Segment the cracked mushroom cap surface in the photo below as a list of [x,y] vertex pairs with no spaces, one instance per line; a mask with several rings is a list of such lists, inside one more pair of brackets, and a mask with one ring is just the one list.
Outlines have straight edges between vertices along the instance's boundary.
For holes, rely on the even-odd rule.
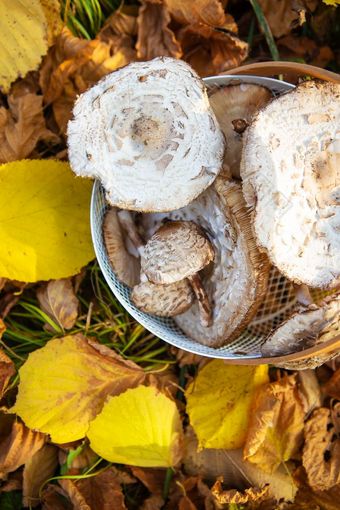
[[131,243],[129,247],[126,233],[122,229],[118,217],[117,208],[112,207],[105,214],[103,222],[103,234],[104,242],[110,263],[112,268],[121,282],[130,287],[137,285],[140,281],[140,260],[137,253],[133,254],[133,247]]
[[228,168],[234,178],[240,179],[240,166],[243,136],[245,131],[250,123],[253,116],[257,111],[270,101],[272,94],[267,88],[258,85],[247,83],[236,85],[232,85],[224,86],[212,91],[209,95],[210,104],[214,112],[226,139],[227,149],[224,156],[224,166]]
[[202,81],[189,65],[182,61],[167,57],[160,57],[147,62],[135,62],[108,75],[79,97],[74,107],[73,118],[68,125],[68,144],[70,164],[76,175],[98,178],[106,191],[108,201],[119,208],[140,211],[170,211],[186,205],[195,198],[214,181],[221,168],[225,146],[224,137],[209,103],[205,87]]
[[[293,313],[291,317],[278,326],[268,337],[262,346],[261,351],[264,356],[280,356],[304,350],[327,341],[340,334],[340,293],[329,296],[318,305],[312,304]],[[297,369],[312,368],[321,364],[334,357],[334,354],[327,353],[315,358],[307,359],[305,363],[301,362],[297,362],[293,365],[287,361],[287,368]]]
[[143,255],[141,261],[141,268],[151,282],[162,284],[168,284],[176,282],[195,274],[211,262],[214,258],[214,250],[210,242],[200,226],[191,221],[169,221],[160,227],[148,241],[145,246]]
[[241,176],[243,180],[243,190],[247,204],[254,208],[254,226],[258,245],[266,251],[273,264],[292,281],[318,288],[336,288],[340,282],[340,84],[306,81],[292,91],[274,100],[257,114],[252,124],[246,131],[241,164]]
[[172,317],[177,315],[183,313],[191,307],[194,301],[194,295],[192,289],[187,280],[182,280],[182,281],[167,285],[160,285],[149,282],[142,282],[133,288],[131,295],[131,299],[137,308],[146,313],[153,314],[162,317]]
[[198,342],[211,347],[219,347],[232,341],[246,326],[255,314],[266,292],[269,269],[268,258],[258,251],[252,233],[250,216],[246,209],[240,186],[236,183],[226,181],[218,177],[214,184],[199,197],[185,208],[166,214],[142,214],[142,224],[149,239],[164,221],[171,220],[191,221],[201,226],[207,234],[215,253],[214,262],[200,272],[202,283],[212,307],[212,325],[208,327],[202,326],[197,302],[186,312],[175,317],[175,322],[187,335]]

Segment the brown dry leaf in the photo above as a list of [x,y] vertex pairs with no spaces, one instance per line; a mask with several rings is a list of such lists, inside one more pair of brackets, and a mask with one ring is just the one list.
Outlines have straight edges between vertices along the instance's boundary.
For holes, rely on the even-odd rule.
[[206,357],[188,352],[183,350],[176,347],[171,347],[170,349],[172,354],[176,357],[177,363],[180,367],[184,367],[186,365],[192,365],[190,364],[196,365],[201,368],[202,367],[210,361],[210,359]]
[[[131,15],[124,12],[123,13],[123,9],[117,9],[112,15],[108,17],[104,25],[100,31],[98,37],[101,41],[109,43],[112,39],[118,36],[133,37],[137,35],[137,17]],[[130,41],[131,48],[133,45],[132,38]]]
[[58,465],[58,449],[52,445],[46,444],[35,453],[26,461],[23,472],[23,505],[29,507],[34,507],[38,505],[40,501],[39,494],[40,488],[43,483],[51,477],[53,476]]
[[0,278],[0,292],[1,292],[5,285],[7,281],[7,279],[5,278]]
[[1,439],[0,446],[0,479],[5,477],[10,472],[14,471],[19,467],[27,462],[44,444],[47,437],[43,434],[28,429],[23,423],[17,421],[12,423],[11,429],[7,435]]
[[223,7],[219,0],[197,0],[193,3],[192,0],[166,0],[167,7],[170,13],[175,20],[182,24],[192,24],[201,23],[213,26],[222,26],[225,21],[225,15]]
[[290,34],[278,40],[277,43],[280,53],[282,59],[288,59],[301,58],[308,63],[320,67],[325,67],[334,58],[334,54],[330,47],[318,44],[313,40],[304,36],[300,37]]
[[324,408],[320,408],[315,410],[305,425],[305,443],[303,448],[302,461],[307,474],[309,485],[315,490],[327,490],[340,482],[340,442],[339,431],[336,431],[332,418],[330,409]]
[[160,510],[164,504],[164,500],[162,496],[162,492],[166,473],[164,469],[148,468],[143,468],[132,466],[130,468],[133,475],[147,488],[150,493],[150,496],[144,500],[141,510]]
[[338,400],[340,400],[340,368],[338,368],[338,369],[326,383],[322,386],[322,390],[323,390],[325,394],[337,399]]
[[10,492],[18,490],[22,491],[22,486],[23,482],[22,477],[22,471],[17,470],[19,471],[17,471],[6,476],[6,481],[2,482],[1,485],[0,489],[0,493],[5,492]]
[[294,473],[294,479],[298,482],[299,488],[298,492],[294,501],[294,504],[290,510],[339,510],[340,492],[340,483],[325,491],[313,491],[308,484],[306,472],[301,465]]
[[242,492],[235,489],[227,490],[223,490],[222,484],[224,479],[222,478],[217,480],[211,489],[213,495],[220,504],[243,504],[251,502],[258,502],[265,499],[268,499],[268,495],[269,489],[267,485],[262,488],[253,487],[246,489]]
[[166,510],[195,510],[199,509],[212,510],[219,508],[216,504],[213,496],[209,488],[202,480],[201,476],[193,476],[187,477],[180,472],[178,472],[172,484],[169,496],[169,500],[166,506]]
[[137,57],[143,60],[148,60],[160,56],[170,56],[176,58],[180,58],[182,54],[181,46],[176,39],[174,32],[168,26],[171,20],[170,15],[165,5],[160,3],[154,3],[153,1],[143,0],[142,5],[139,10],[138,21],[138,38],[136,46],[137,52]]
[[0,164],[25,158],[31,154],[39,140],[42,140],[49,143],[58,143],[59,137],[46,128],[42,107],[42,97],[32,93],[23,93],[21,96],[11,94],[7,96],[9,108],[0,107]]
[[[86,468],[93,464],[98,456],[93,452],[89,446],[85,446],[85,447],[71,462],[67,474],[73,474],[71,475],[80,474],[84,471],[85,467]],[[74,448],[63,445],[59,447],[58,455],[59,463],[62,467],[66,463],[68,455],[68,453],[76,449]]]
[[274,472],[281,463],[290,459],[298,452],[303,440],[303,430],[305,413],[303,403],[300,396],[295,374],[290,376],[286,376],[275,382],[264,385],[260,388],[255,399],[247,434],[246,442],[244,448],[244,458],[258,466],[262,470],[270,473]]
[[303,0],[273,0],[259,0],[259,3],[262,8],[263,12],[272,32],[275,37],[280,37],[289,33],[293,29],[305,22],[306,5]]
[[238,66],[245,60],[248,54],[248,44],[240,39],[235,35],[219,30],[217,30],[207,25],[199,24],[184,27],[178,32],[177,36],[182,48],[185,60],[197,71],[200,76],[206,76],[216,74]]
[[64,495],[64,493],[61,488],[55,485],[49,484],[43,492],[42,497],[42,510],[74,510],[74,507],[68,499]]
[[[47,283],[42,285],[37,291],[37,297],[39,301],[41,309],[57,324],[61,327],[62,330],[67,330],[72,328],[77,320],[78,314],[79,302],[75,294],[71,278],[63,278],[65,279],[51,280]],[[47,324],[45,328],[51,331],[55,331],[53,327]]]
[[122,488],[121,484],[131,484],[136,480],[127,473],[112,466],[108,469],[91,478],[78,480],[76,484],[71,480],[60,480],[59,483],[73,504],[75,509],[82,510],[126,510]]
[[305,416],[308,416],[316,407],[321,407],[322,403],[322,398],[321,389],[317,378],[314,369],[307,369],[305,370],[301,370],[297,372],[297,379],[299,390],[300,397],[304,408]]
[[[4,394],[8,385],[10,379],[16,372],[15,367],[13,363],[9,357],[0,349],[0,402]],[[4,324],[0,318],[0,339],[3,333],[5,329]]]
[[55,119],[61,131],[65,132],[67,123],[71,116],[71,111],[76,97],[94,84],[105,75],[129,63],[136,58],[135,50],[131,46],[131,37],[120,35],[112,36],[109,43],[98,38],[89,41],[72,36],[69,30],[64,28],[57,40],[55,45],[51,48],[41,67],[40,76],[40,83],[44,97],[44,102],[52,105]]

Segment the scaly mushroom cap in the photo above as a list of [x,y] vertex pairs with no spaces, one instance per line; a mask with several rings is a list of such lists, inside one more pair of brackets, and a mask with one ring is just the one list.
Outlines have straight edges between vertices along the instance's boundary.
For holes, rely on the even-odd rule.
[[233,177],[240,179],[240,165],[243,134],[250,123],[253,115],[271,99],[272,95],[270,91],[264,87],[252,84],[245,83],[238,85],[230,85],[213,90],[209,97],[210,104],[214,112],[226,139],[227,150],[224,157],[224,164],[230,171]]
[[162,317],[171,317],[183,313],[192,306],[194,299],[193,291],[187,280],[183,280],[174,284],[166,285],[160,285],[149,282],[143,282],[133,288],[131,295],[131,299],[135,306],[144,312],[156,315]]
[[[301,351],[327,341],[340,334],[340,294],[328,297],[319,305],[312,304],[294,313],[273,332],[269,336],[261,348],[261,351],[264,356],[279,356]],[[309,359],[307,364],[296,362],[293,367],[288,361],[286,367],[297,369],[318,366],[334,356],[326,353],[320,357]]]
[[135,62],[108,75],[97,84],[79,97],[73,111],[74,118],[68,124],[69,157],[72,169],[77,175],[99,178],[107,193],[107,198],[110,203],[124,209],[140,211],[168,211],[184,206],[196,197],[213,182],[221,168],[224,150],[224,138],[214,114],[210,107],[204,84],[188,64],[176,59],[162,57],[146,62]]
[[187,335],[198,342],[213,347],[218,347],[232,341],[249,322],[255,314],[266,292],[269,266],[266,256],[259,253],[252,235],[250,216],[246,208],[239,184],[224,181],[220,176],[212,186],[193,202],[186,207],[168,214],[151,214],[142,216],[142,221],[147,237],[151,237],[165,219],[192,221],[201,226],[207,234],[214,248],[215,257],[214,262],[201,272],[203,286],[206,291],[213,310],[212,326],[208,327],[202,326],[197,302],[185,313],[176,317],[175,321]]
[[120,223],[118,219],[116,208],[110,208],[106,213],[103,222],[103,233],[104,241],[110,263],[119,280],[128,286],[132,287],[138,284],[140,280],[140,262],[137,252],[135,256],[129,252],[126,244],[127,236],[122,231]]
[[141,268],[151,282],[162,284],[170,284],[184,279],[198,272],[211,262],[214,257],[214,249],[201,228],[191,221],[169,221],[158,229],[144,247],[144,253],[141,260]]
[[258,245],[265,249],[274,265],[291,280],[313,287],[329,288],[338,287],[340,280],[340,84],[309,81],[300,85],[294,90],[274,100],[259,113],[245,134],[241,166],[244,194],[248,204],[254,207],[254,224]]

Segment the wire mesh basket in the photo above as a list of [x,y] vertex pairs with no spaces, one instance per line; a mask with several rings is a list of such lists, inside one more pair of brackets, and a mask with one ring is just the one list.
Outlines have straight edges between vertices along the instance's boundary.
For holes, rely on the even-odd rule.
[[[253,320],[237,339],[227,345],[217,348],[209,347],[198,343],[185,335],[171,318],[162,318],[146,314],[134,306],[130,299],[130,289],[119,281],[112,269],[107,255],[102,232],[103,219],[108,206],[105,197],[105,193],[100,183],[96,181],[93,188],[91,206],[91,223],[92,237],[97,258],[99,265],[110,288],[118,300],[131,315],[148,330],[161,339],[172,345],[192,353],[214,358],[221,358],[230,363],[241,364],[257,364],[270,362],[293,361],[310,357],[321,352],[332,352],[340,345],[340,338],[329,341],[323,344],[306,350],[302,352],[268,359],[263,357],[260,351],[260,347],[268,333],[276,327],[290,315],[296,305],[296,297],[293,284],[274,268],[270,271],[268,291],[265,299]],[[268,63],[245,66],[255,75],[241,75],[236,74],[211,77],[203,79],[208,88],[243,83],[251,83],[266,86],[275,96],[293,89],[294,85],[283,81],[256,75],[257,72],[273,74],[277,72],[291,72],[292,63],[287,63],[284,68],[279,65],[272,69]],[[299,66],[300,73],[316,75],[311,70],[311,66]],[[313,296],[316,301],[323,297],[321,291],[313,291]],[[328,74],[334,76],[325,78],[336,82],[335,77],[339,78],[333,73]],[[240,68],[241,73],[245,68]]]

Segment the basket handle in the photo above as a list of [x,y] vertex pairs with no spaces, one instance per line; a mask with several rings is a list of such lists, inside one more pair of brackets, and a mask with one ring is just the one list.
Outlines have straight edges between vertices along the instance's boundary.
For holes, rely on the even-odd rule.
[[323,80],[338,83],[340,83],[340,75],[336,73],[317,67],[307,64],[284,61],[270,61],[266,62],[262,62],[249,64],[229,70],[223,73],[227,75],[230,74],[248,74],[260,76],[269,76],[286,73],[295,74],[296,76],[307,75]]

